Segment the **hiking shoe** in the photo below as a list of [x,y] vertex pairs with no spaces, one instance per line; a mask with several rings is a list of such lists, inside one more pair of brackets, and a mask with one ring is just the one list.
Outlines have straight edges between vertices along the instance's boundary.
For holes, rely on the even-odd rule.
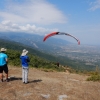
[[7,82],[9,82],[9,79],[4,80]]
[[29,82],[24,83],[26,82],[23,83],[28,84]]
[[0,82],[3,82],[3,79],[1,79]]

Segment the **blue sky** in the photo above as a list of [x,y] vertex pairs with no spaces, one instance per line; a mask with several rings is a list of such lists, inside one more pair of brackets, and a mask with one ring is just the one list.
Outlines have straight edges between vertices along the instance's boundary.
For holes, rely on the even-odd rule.
[[[76,37],[80,40],[81,44],[87,44],[96,45],[100,45],[100,4],[100,0],[0,0],[0,32],[25,32],[33,34],[37,34],[44,35],[44,36],[49,33],[55,31],[65,32],[70,34]],[[72,39],[73,38],[62,36],[57,36],[57,38],[60,38],[65,39],[72,42],[77,42]]]

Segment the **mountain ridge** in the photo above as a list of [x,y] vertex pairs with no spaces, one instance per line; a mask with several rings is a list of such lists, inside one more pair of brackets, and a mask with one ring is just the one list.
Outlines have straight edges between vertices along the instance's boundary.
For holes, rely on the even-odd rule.
[[[34,48],[36,53],[36,51],[41,51],[35,54],[38,55],[42,57],[45,56],[47,60],[48,59],[52,58],[54,62],[55,61],[58,62],[64,65],[65,66],[70,66],[76,69],[84,69],[84,68],[86,69],[95,70],[95,69],[97,65],[100,66],[99,60],[100,56],[99,57],[100,53],[99,46],[97,49],[95,46],[81,45],[74,44],[69,42],[65,42],[65,40],[52,38],[49,38],[47,41],[43,42],[43,36],[36,35],[30,34],[21,33],[17,34],[19,33],[14,34],[16,33],[12,33],[8,32],[10,33],[0,33],[0,38],[5,38],[6,36],[6,40],[14,41],[18,43],[16,44],[20,44],[20,43],[31,48],[31,50],[32,52]],[[53,55],[55,57],[49,57],[47,56],[49,53],[49,56]],[[81,65],[80,63],[81,61]],[[34,52],[33,53],[34,55]],[[47,55],[46,54],[47,52]]]
[[0,47],[4,47],[8,49],[16,50],[20,51],[21,54],[21,52],[25,47],[29,52],[29,53],[35,56],[42,57],[40,58],[46,59],[53,62],[58,63],[59,61],[59,64],[67,67],[70,67],[76,70],[95,70],[95,66],[91,66],[90,68],[90,65],[85,65],[84,60],[83,62],[79,60],[76,59],[76,60],[68,58],[69,57],[65,57],[57,55],[57,56],[49,54],[45,52],[39,51],[37,49],[33,49],[32,47],[25,45],[22,44],[17,42],[4,40],[0,39]]

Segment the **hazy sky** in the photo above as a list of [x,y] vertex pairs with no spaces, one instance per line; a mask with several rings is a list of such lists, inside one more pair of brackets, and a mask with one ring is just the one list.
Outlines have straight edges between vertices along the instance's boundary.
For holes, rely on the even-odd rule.
[[[0,32],[25,32],[29,33],[36,34],[44,35],[54,31],[66,32],[78,38],[81,42],[81,44],[99,44],[100,46],[100,0],[0,0]],[[72,39],[73,38],[62,36],[58,36],[58,38],[62,38],[67,40],[70,41],[77,42]]]

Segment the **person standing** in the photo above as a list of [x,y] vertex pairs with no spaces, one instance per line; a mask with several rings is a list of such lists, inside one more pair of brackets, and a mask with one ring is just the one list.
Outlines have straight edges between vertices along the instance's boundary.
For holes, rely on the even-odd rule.
[[1,50],[0,55],[0,81],[3,82],[3,70],[5,73],[6,81],[8,82],[9,81],[8,78],[8,65],[7,67],[8,58],[7,54],[5,54],[6,49],[5,48],[1,48],[0,52]]
[[28,51],[25,49],[24,48],[20,57],[22,66],[22,82],[26,84],[28,83],[28,78],[29,64],[28,63],[30,62],[29,58],[27,54],[28,54]]

